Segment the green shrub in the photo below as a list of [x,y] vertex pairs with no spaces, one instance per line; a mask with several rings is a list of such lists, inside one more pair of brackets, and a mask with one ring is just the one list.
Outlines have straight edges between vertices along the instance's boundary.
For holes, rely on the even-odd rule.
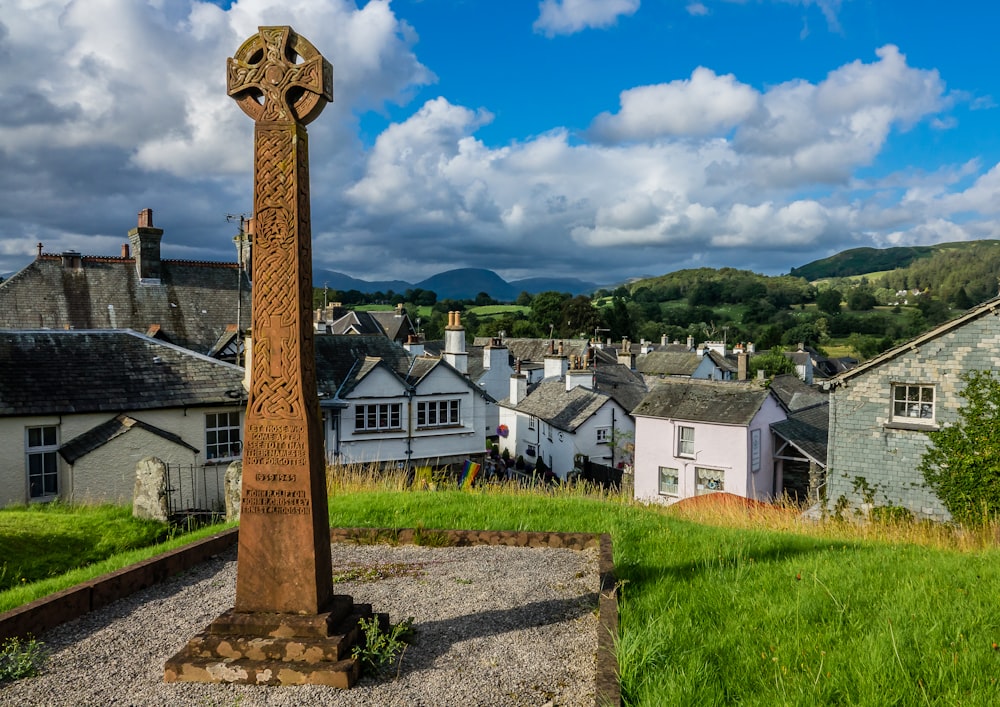
[[47,651],[42,643],[32,638],[23,641],[14,636],[0,644],[0,684],[26,677],[38,675],[41,671],[48,657]]
[[978,526],[1000,515],[1000,436],[996,433],[1000,425],[1000,378],[988,371],[972,371],[962,375],[965,386],[961,393],[967,403],[958,410],[959,420],[955,423],[928,433],[930,444],[922,459],[919,468],[928,486],[932,488],[956,521],[966,525]]
[[372,676],[384,676],[393,664],[400,660],[405,649],[413,634],[413,617],[409,617],[397,624],[389,626],[388,630],[382,630],[378,616],[373,616],[369,619],[360,618],[359,623],[364,637],[363,644],[355,646],[352,651],[352,657],[360,661],[363,671]]

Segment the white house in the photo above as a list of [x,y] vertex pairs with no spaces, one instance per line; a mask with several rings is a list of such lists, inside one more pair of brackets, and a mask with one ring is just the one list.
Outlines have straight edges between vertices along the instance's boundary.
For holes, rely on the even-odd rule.
[[331,462],[392,464],[415,469],[453,467],[468,459],[481,461],[485,455],[487,430],[486,413],[489,397],[446,359],[411,355],[401,346],[383,336],[316,336],[317,376],[324,421],[327,459]]
[[579,456],[607,466],[615,466],[622,458],[616,458],[616,439],[631,438],[636,428],[626,406],[616,400],[612,394],[593,389],[595,370],[568,367],[568,361],[564,356],[552,355],[545,358],[546,377],[529,392],[527,376],[517,372],[510,378],[510,396],[500,403],[500,423],[506,435],[500,437],[501,450],[506,450],[512,458],[522,457],[529,467],[541,461],[562,480],[577,466]]
[[635,499],[669,504],[685,498],[721,491],[759,500],[769,500],[781,492],[775,477],[771,424],[785,419],[786,414],[778,399],[770,390],[755,384],[691,380],[663,381],[654,388],[633,411],[635,419]]
[[153,455],[172,465],[226,464],[241,455],[242,417],[245,395],[242,385],[243,369],[128,330],[0,330],[0,447],[8,452],[0,458],[0,506],[60,499],[67,502],[131,502],[137,461]]

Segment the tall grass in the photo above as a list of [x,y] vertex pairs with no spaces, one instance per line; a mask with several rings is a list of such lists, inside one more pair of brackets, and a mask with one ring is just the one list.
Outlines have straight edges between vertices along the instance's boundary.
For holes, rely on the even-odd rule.
[[[459,491],[442,479],[437,491],[414,490],[402,473],[359,467],[330,469],[328,491],[332,526],[585,532],[608,533],[613,537],[620,609],[617,649],[624,702],[629,705],[987,705],[1000,703],[1000,556],[991,529],[976,533],[939,525],[911,523],[862,524],[834,519],[806,523],[790,508],[721,504],[651,508],[583,484],[527,489],[506,483]],[[135,551],[114,557],[127,564]]]
[[613,535],[621,614],[618,652],[624,701],[631,705],[993,704],[1000,702],[996,681],[1000,662],[1000,557],[991,533],[968,533],[942,526],[908,523],[861,524],[832,520],[806,523],[788,508],[750,508],[731,505],[665,509],[638,505],[625,498],[591,494],[592,489],[562,488],[539,494],[516,488],[478,488],[472,491],[393,491],[382,478],[374,489],[338,487],[330,493],[332,523],[363,526],[607,532]]

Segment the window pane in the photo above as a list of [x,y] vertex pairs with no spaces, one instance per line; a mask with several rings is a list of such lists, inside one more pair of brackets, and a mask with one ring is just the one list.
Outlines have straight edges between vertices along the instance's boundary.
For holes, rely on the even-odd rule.
[[38,447],[42,445],[42,428],[28,428],[28,447]]
[[53,425],[53,427],[48,427],[42,428],[43,436],[43,444],[46,446],[52,446],[56,444],[56,429]]

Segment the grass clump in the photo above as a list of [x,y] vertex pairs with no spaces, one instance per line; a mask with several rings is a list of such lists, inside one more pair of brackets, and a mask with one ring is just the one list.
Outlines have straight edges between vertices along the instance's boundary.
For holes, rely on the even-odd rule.
[[33,638],[22,640],[14,636],[0,643],[0,684],[39,674],[47,661],[48,653],[43,644]]
[[391,563],[367,565],[359,564],[353,564],[349,567],[335,570],[333,576],[333,583],[356,582],[373,582],[391,578],[408,577],[413,578],[422,576],[426,574],[425,565],[421,563],[412,563],[397,562]]
[[374,677],[381,677],[387,674],[395,664],[398,671],[402,656],[413,635],[413,617],[409,617],[398,623],[390,626],[384,630],[377,615],[368,619],[360,618],[359,623],[363,636],[363,642],[352,649],[352,657],[360,661],[363,672]]

